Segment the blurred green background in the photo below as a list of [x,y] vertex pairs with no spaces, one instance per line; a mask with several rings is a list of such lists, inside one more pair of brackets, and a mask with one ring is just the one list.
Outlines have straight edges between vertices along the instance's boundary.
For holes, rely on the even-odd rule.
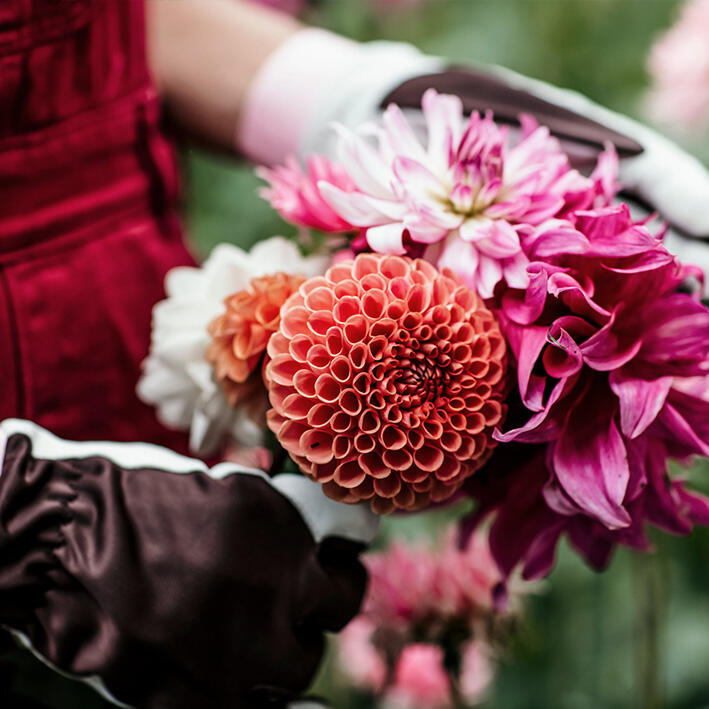
[[[656,534],[657,554],[644,557],[621,549],[605,573],[593,573],[564,545],[553,574],[530,599],[516,637],[501,662],[495,685],[485,706],[500,709],[597,709],[670,707],[678,709],[709,707],[709,530],[697,530],[691,537],[678,539]],[[642,95],[647,85],[645,56],[654,38],[673,21],[679,4],[674,0],[431,0],[384,8],[374,0],[322,0],[308,10],[306,20],[360,40],[385,38],[412,42],[426,52],[444,55],[460,63],[494,62],[556,84],[577,89],[611,108],[642,117]],[[186,212],[191,238],[198,253],[204,256],[217,242],[230,241],[245,247],[272,234],[293,232],[255,193],[259,184],[250,167],[190,149],[183,153],[186,182]],[[386,520],[384,536],[431,534],[450,514],[437,514]],[[315,688],[340,709],[367,706],[339,685],[330,663],[326,663]],[[709,465],[700,461],[690,473],[708,491]],[[686,146],[706,159],[709,155],[708,145],[697,142]]]

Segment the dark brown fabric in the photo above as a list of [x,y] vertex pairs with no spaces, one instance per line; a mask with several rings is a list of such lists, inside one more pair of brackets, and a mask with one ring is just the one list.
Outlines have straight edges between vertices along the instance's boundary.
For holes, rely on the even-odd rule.
[[221,708],[257,707],[277,695],[283,699],[263,705],[280,706],[306,688],[318,665],[323,650],[323,629],[340,629],[357,610],[365,587],[365,573],[357,558],[358,547],[337,539],[317,546],[297,510],[262,478],[237,474],[218,481],[202,473],[176,474],[160,470],[124,470],[102,457],[56,461],[33,459],[30,440],[22,434],[9,437],[0,485],[0,622],[29,635],[35,649],[59,668],[78,675],[99,674],[114,697],[144,709]]
[[422,95],[431,86],[441,93],[455,94],[460,97],[466,112],[481,111],[493,111],[497,122],[518,124],[519,114],[530,114],[541,124],[546,125],[555,136],[559,138],[574,167],[585,172],[592,170],[606,142],[612,142],[621,158],[640,154],[643,150],[641,145],[629,137],[612,130],[583,116],[537,97],[527,92],[510,86],[496,76],[470,69],[451,68],[445,72],[419,76],[405,82],[388,94],[382,103],[382,108],[392,101],[402,107],[420,108]]

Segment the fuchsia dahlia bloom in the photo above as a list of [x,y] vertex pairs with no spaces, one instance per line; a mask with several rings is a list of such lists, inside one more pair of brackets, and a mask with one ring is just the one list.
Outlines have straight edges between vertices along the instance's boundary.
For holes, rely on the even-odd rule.
[[[485,479],[472,480],[467,491],[481,502],[478,518],[497,509],[490,542],[499,565],[507,574],[521,560],[527,577],[541,576],[550,569],[558,536],[568,532],[572,542],[594,566],[603,567],[617,542],[643,550],[650,546],[644,530],[648,523],[677,534],[687,534],[695,523],[709,524],[709,501],[686,490],[682,481],[669,479],[666,464],[670,457],[685,461],[694,455],[709,455],[709,402],[704,384],[709,370],[709,311],[692,295],[678,291],[686,272],[643,225],[632,223],[626,205],[576,214],[574,228],[560,241],[552,231],[537,234],[538,248],[547,240],[556,245],[557,255],[530,264],[530,286],[525,292],[510,289],[501,296],[499,318],[516,364],[521,409],[509,415],[519,424],[495,436],[506,444],[500,458],[487,468]],[[516,460],[517,471],[505,471]],[[513,443],[539,444],[531,447]]]
[[[505,333],[518,364],[518,384],[522,402],[532,414],[524,424],[497,436],[499,440],[549,444],[548,461],[554,477],[544,492],[547,503],[559,513],[581,512],[612,529],[627,527],[632,521],[626,505],[646,487],[648,472],[644,454],[648,442],[666,436],[667,431],[701,455],[709,455],[709,404],[676,390],[675,380],[706,374],[709,370],[709,312],[695,297],[677,292],[683,274],[676,261],[644,227],[631,221],[627,207],[621,206],[577,214],[575,233],[566,233],[564,246],[556,241],[559,255],[530,265],[530,285],[525,293],[511,291],[502,298],[501,317]],[[706,412],[706,423],[697,420],[702,409]]]
[[[366,231],[368,246],[376,252],[418,255],[440,267],[450,267],[485,298],[491,296],[495,285],[502,280],[514,287],[525,287],[528,281],[522,240],[547,220],[567,214],[570,210],[593,207],[600,190],[596,180],[586,178],[570,168],[568,159],[546,127],[540,127],[529,117],[523,117],[520,141],[511,147],[506,128],[497,127],[490,115],[483,117],[476,113],[466,120],[460,98],[427,90],[422,102],[428,138],[425,148],[398,106],[391,104],[383,114],[383,126],[364,126],[357,134],[340,127],[339,160],[354,182],[353,190],[322,180],[318,184],[322,196],[342,219]],[[367,139],[374,135],[377,148]]]
[[324,276],[308,280],[282,307],[280,329],[269,340],[266,374],[272,410],[268,412],[268,425],[305,473],[321,483],[327,496],[347,503],[370,499],[373,510],[382,514],[398,508],[412,510],[450,498],[468,477],[488,459],[493,449],[492,431],[502,420],[506,347],[495,319],[480,299],[451,271],[440,272],[422,260],[362,253],[353,260],[332,266]]

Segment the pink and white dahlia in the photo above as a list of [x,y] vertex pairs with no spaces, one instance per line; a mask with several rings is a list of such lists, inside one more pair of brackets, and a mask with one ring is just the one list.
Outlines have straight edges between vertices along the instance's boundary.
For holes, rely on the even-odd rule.
[[329,232],[349,231],[354,227],[337,214],[322,197],[317,184],[322,181],[346,191],[354,190],[354,184],[344,168],[332,162],[325,156],[311,156],[307,162],[307,170],[303,171],[295,158],[290,156],[285,165],[270,168],[262,167],[257,169],[257,174],[271,186],[260,189],[259,194],[271,204],[285,220],[297,225]]
[[709,0],[691,0],[684,5],[677,23],[660,38],[652,48],[648,60],[648,68],[653,84],[648,100],[649,113],[657,120],[694,133],[709,126]]
[[538,126],[531,117],[523,117],[520,139],[513,146],[506,128],[497,127],[491,115],[464,117],[462,102],[457,96],[442,95],[429,88],[422,101],[427,137],[422,143],[398,106],[392,104],[384,112],[382,125],[365,125],[357,132],[339,127],[339,159],[355,185],[353,189],[324,179],[317,183],[322,197],[343,220],[365,231],[369,247],[376,252],[420,256],[440,267],[450,267],[485,298],[490,297],[497,282],[504,281],[512,287],[526,288],[528,258],[524,251],[524,239],[547,220],[563,217],[572,210],[593,207],[599,198],[599,180],[584,177],[570,167],[569,160],[547,128]]
[[[682,383],[709,373],[709,311],[695,296],[677,291],[685,272],[644,226],[632,222],[626,205],[579,213],[575,220],[575,232],[566,233],[564,248],[552,233],[548,238],[557,244],[557,255],[529,264],[530,283],[526,291],[509,290],[501,298],[501,323],[517,365],[518,390],[523,408],[518,415],[518,424],[495,436],[502,442],[546,444],[546,460],[551,476],[542,490],[546,505],[561,516],[585,516],[610,530],[631,530],[638,512],[636,501],[643,499],[646,520],[649,495],[653,490],[662,498],[655,503],[661,507],[671,487],[665,478],[667,458],[709,454],[709,402]],[[655,512],[650,521],[667,528],[671,523]],[[544,231],[537,234],[537,245],[545,241]]]

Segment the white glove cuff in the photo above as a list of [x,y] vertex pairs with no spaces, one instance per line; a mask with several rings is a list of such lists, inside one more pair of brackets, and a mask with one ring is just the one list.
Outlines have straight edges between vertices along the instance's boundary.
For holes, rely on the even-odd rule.
[[255,162],[266,164],[278,164],[291,154],[302,156],[324,149],[323,138],[333,120],[353,126],[375,116],[380,101],[395,87],[412,77],[441,70],[445,66],[441,59],[425,56],[409,44],[388,42],[357,43],[323,30],[308,28],[297,32],[270,56],[254,79],[246,98],[236,138],[238,149]]

